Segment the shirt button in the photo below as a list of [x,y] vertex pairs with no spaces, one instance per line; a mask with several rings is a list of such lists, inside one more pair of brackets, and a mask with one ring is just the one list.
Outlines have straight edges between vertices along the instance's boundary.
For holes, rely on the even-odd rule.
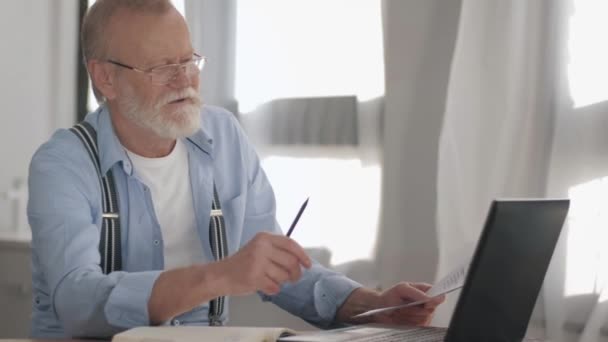
[[158,241],[160,240],[154,240],[154,245],[158,246],[160,242]]
[[177,326],[179,326],[181,323],[179,320],[175,319],[172,321],[172,325]]

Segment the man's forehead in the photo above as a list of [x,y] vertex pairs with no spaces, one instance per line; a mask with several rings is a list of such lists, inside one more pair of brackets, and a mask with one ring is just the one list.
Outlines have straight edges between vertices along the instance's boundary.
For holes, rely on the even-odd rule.
[[130,12],[117,13],[110,34],[112,40],[111,47],[125,57],[136,59],[138,63],[147,64],[155,64],[168,63],[191,57],[193,52],[187,27],[183,18],[176,10],[172,9],[175,13],[169,12],[161,14],[136,13]]

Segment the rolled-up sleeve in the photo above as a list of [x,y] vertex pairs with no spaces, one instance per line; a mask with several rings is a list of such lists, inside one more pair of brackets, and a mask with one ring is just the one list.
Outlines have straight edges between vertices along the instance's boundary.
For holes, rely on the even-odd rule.
[[95,217],[99,217],[100,196],[99,183],[95,169],[79,141],[72,140],[68,131],[58,132],[53,144],[45,144],[35,154],[30,165],[29,184],[28,218],[32,231],[32,251],[35,262],[33,272],[43,277],[53,312],[58,318],[67,335],[81,337],[106,337],[131,327],[149,324],[147,302],[160,271],[138,272],[134,273],[114,272],[108,275],[103,274],[99,266],[100,256],[98,248],[100,232]]
[[316,262],[310,269],[304,271],[300,280],[296,283],[283,285],[279,294],[273,296],[261,295],[263,300],[272,302],[287,311],[295,315],[320,328],[332,328],[336,327],[335,319],[337,311],[352,292],[362,285],[336,272],[327,269]]

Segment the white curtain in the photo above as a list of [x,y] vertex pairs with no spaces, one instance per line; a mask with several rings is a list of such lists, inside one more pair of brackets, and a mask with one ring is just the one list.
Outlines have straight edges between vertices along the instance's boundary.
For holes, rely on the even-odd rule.
[[[572,201],[570,213],[548,273],[529,327],[529,336],[546,337],[553,341],[606,341],[608,315],[608,290],[605,271],[608,254],[602,251],[607,240],[605,211],[608,198],[605,184],[608,166],[604,156],[607,142],[605,131],[607,103],[603,102],[577,109],[571,98],[572,67],[573,45],[572,16],[576,11],[572,1],[497,1],[463,0],[457,41],[452,62],[443,127],[440,137],[437,192],[437,226],[439,257],[438,277],[471,257],[491,199],[498,197],[569,197]],[[457,297],[452,295],[436,317],[435,324],[447,325]],[[593,71],[600,77],[604,68]]]
[[608,341],[608,255],[605,245],[608,240],[608,193],[606,179],[608,172],[608,136],[605,128],[608,124],[608,66],[606,62],[608,55],[604,42],[606,16],[608,9],[605,2],[582,0],[563,0],[557,12],[557,19],[563,24],[557,32],[560,38],[556,84],[555,116],[556,122],[554,141],[552,150],[547,192],[549,196],[569,197],[571,201],[570,212],[545,282],[544,290],[547,328],[547,336],[556,341],[574,341],[585,342]]
[[235,73],[236,23],[236,0],[185,0],[185,14],[190,29],[191,37],[195,50],[207,56],[207,63],[202,73],[201,92],[205,103],[223,107],[237,114],[237,107],[234,92]]
[[382,288],[403,280],[424,281],[431,282],[435,274],[437,262],[437,249],[435,223],[438,147],[438,140],[444,116],[450,69],[459,21],[460,1],[446,1],[440,0],[414,1],[393,0],[383,2],[385,49],[385,70],[386,85],[383,150],[383,174],[381,222],[376,255],[376,262]]
[[[386,91],[382,222],[377,257],[382,285],[387,286],[399,280],[416,280],[431,281],[463,263],[471,256],[491,199],[498,197],[540,197],[544,195],[553,127],[552,115],[553,75],[551,28],[553,15],[550,1],[488,1],[484,0],[440,1],[387,1],[385,7]],[[458,294],[452,294],[436,315],[435,325],[448,325]],[[542,321],[542,313],[535,315],[534,320]]]
[[[547,36],[552,1],[505,1],[464,0],[462,6],[458,37],[453,61],[439,150],[437,224],[440,257],[438,274],[442,275],[471,257],[478,239],[491,200],[498,197],[543,197],[552,136],[551,87],[551,56],[547,56],[551,46]],[[451,296],[437,318],[437,323],[446,324],[458,296]]]

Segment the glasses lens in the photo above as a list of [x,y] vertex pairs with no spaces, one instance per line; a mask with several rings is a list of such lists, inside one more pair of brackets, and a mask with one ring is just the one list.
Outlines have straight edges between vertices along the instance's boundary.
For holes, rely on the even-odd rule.
[[202,69],[204,65],[204,58],[196,56],[193,60],[180,64],[175,64],[158,67],[150,71],[152,82],[158,84],[162,85],[170,83],[177,76],[181,69],[185,72],[186,76],[190,77],[194,76],[199,73]]
[[179,66],[175,65],[168,65],[156,68],[150,71],[151,78],[153,83],[159,84],[163,85],[169,83],[177,74],[179,70]]

